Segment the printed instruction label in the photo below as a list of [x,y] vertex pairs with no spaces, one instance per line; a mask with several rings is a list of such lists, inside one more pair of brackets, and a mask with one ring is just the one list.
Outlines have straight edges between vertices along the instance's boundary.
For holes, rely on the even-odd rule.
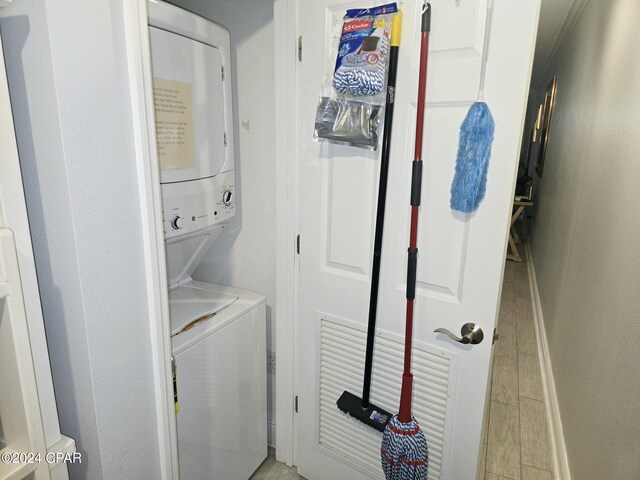
[[158,159],[161,169],[194,168],[195,164],[193,129],[192,94],[192,87],[190,83],[164,79],[154,76],[153,83]]

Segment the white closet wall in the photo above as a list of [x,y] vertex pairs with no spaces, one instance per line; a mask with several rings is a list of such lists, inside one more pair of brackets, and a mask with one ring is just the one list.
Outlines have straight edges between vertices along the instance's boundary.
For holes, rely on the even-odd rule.
[[69,465],[70,478],[109,479],[161,479],[150,332],[140,208],[126,52],[123,3],[104,0],[21,0],[2,10],[0,22],[34,252],[61,431],[76,440],[83,463]]

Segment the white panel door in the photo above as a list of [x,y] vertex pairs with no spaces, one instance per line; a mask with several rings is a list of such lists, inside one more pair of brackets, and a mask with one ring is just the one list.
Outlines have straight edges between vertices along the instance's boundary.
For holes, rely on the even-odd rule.
[[[434,0],[424,136],[424,166],[418,244],[419,252],[414,337],[414,414],[426,432],[430,450],[429,479],[475,479],[492,349],[492,336],[498,309],[508,225],[540,2],[495,1],[485,96],[497,123],[485,200],[473,215],[456,214],[449,209],[449,191],[454,174],[459,128],[471,103],[477,98],[485,25],[487,0]],[[296,152],[299,172],[300,272],[296,432],[298,441],[295,461],[301,474],[310,480],[384,478],[379,463],[380,433],[346,418],[334,404],[344,389],[361,396],[361,390],[379,166],[379,153],[311,141],[320,84],[328,65],[334,62],[333,44],[346,8],[371,6],[365,2],[322,0],[298,3],[298,25],[304,48],[302,61],[297,63],[296,98],[298,107]],[[371,402],[390,411],[397,412],[402,366],[407,256],[410,212],[409,197],[416,111],[421,1],[400,2],[404,12],[389,178]],[[476,346],[462,345],[433,331],[440,326],[457,333],[465,322],[474,322],[484,330],[485,340]]]

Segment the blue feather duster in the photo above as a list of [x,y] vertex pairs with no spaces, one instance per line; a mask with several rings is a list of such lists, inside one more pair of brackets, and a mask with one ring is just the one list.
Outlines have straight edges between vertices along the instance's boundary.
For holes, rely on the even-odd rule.
[[460,128],[459,144],[454,179],[451,188],[451,197],[450,204],[452,209],[465,213],[471,213],[477,209],[486,192],[487,171],[491,152],[491,147],[494,137],[495,125],[493,117],[488,106],[483,100],[490,37],[493,0],[487,0],[486,20],[479,86],[478,99],[470,108]]
[[451,208],[460,212],[469,213],[477,209],[480,202],[484,197],[486,189],[486,180],[489,161],[495,128],[493,117],[486,103],[480,101],[474,103],[470,108],[460,128],[459,145],[454,179],[451,188]]

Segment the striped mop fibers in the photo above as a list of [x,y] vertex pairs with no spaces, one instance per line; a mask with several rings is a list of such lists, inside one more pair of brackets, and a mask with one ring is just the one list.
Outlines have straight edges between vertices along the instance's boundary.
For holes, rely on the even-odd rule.
[[426,439],[414,417],[409,423],[403,423],[398,420],[397,415],[394,415],[384,431],[381,452],[381,463],[387,480],[425,480],[427,477],[429,457]]
[[359,53],[354,52],[345,56],[342,61],[342,64],[334,74],[333,81],[333,85],[338,93],[356,96],[371,96],[380,94],[384,90],[387,58],[389,39],[383,35],[380,40],[380,47],[379,52],[363,51]]

